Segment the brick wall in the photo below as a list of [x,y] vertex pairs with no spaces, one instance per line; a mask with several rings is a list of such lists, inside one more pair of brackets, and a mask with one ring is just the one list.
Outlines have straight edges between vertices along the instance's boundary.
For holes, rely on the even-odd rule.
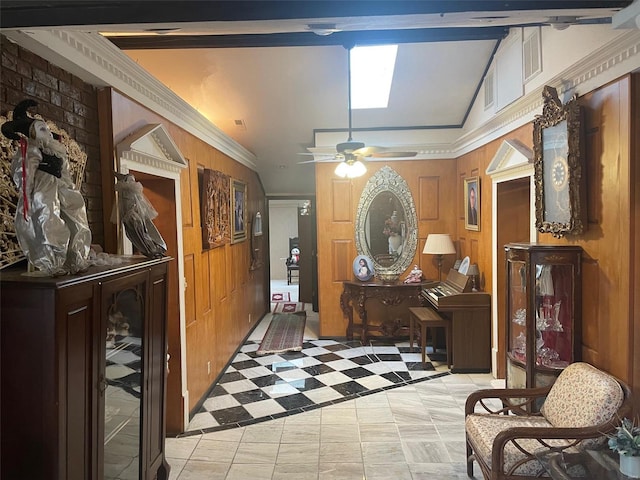
[[104,245],[102,192],[99,147],[99,136],[96,88],[27,50],[11,42],[4,36],[0,35],[1,66],[0,77],[0,113],[5,115],[14,108],[17,103],[28,98],[33,99],[40,104],[34,110],[46,120],[50,120],[63,129],[75,140],[87,154],[87,160],[84,179],[81,190],[87,206],[88,221],[92,232],[92,243]]

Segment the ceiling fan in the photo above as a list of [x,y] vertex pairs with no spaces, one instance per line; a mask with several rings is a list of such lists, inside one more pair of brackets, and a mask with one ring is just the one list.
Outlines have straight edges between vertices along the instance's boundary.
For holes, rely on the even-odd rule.
[[[316,159],[308,161],[299,162],[300,164],[322,162],[332,162],[339,161],[351,165],[363,159],[371,160],[380,159],[415,157],[418,152],[414,151],[395,151],[386,147],[374,146],[366,146],[365,143],[353,140],[352,135],[352,117],[351,94],[351,46],[345,46],[348,53],[348,138],[346,142],[336,144],[336,154],[324,159]],[[301,155],[309,155],[307,152]]]

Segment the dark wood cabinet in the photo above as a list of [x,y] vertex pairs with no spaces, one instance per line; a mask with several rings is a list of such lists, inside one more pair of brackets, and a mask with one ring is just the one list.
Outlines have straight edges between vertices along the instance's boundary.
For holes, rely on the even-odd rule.
[[54,278],[12,269],[0,271],[1,433],[1,478],[16,479],[100,480],[127,478],[144,480],[168,478],[168,468],[164,456],[164,429],[166,357],[166,279],[168,258],[151,260],[141,257],[130,257],[124,264],[108,267],[93,267],[83,274]]
[[582,248],[578,246],[545,245],[530,243],[514,243],[505,245],[506,259],[507,299],[506,311],[507,319],[506,385],[510,388],[524,388],[539,387],[552,384],[564,367],[581,359],[581,307],[582,303],[581,284],[581,270]]

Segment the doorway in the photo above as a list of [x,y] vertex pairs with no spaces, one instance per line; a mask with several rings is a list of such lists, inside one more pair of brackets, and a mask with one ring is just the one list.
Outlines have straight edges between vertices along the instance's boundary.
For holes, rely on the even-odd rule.
[[[317,270],[316,249],[317,241],[315,207],[315,196],[303,196],[305,197],[268,198],[269,246],[271,296],[275,293],[290,293],[292,301],[304,302],[308,306],[307,310],[318,312],[317,285]],[[292,270],[287,268],[287,264],[294,261],[291,250],[297,248],[295,263],[296,269]]]
[[526,177],[498,183],[496,200],[497,206],[497,242],[496,246],[497,274],[497,308],[498,318],[497,325],[498,329],[497,336],[498,341],[497,348],[497,378],[505,378],[506,334],[506,291],[506,271],[504,267],[506,259],[504,245],[514,242],[528,242],[530,237],[531,221],[530,211],[531,185],[530,178]]

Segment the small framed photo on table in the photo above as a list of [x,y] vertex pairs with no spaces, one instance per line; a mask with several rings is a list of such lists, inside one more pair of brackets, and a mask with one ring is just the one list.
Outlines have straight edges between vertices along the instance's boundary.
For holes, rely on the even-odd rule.
[[464,194],[465,216],[465,229],[476,231],[480,231],[480,180],[478,176],[475,176],[464,179]]
[[358,280],[363,281],[368,281],[372,279],[375,273],[373,263],[369,257],[364,255],[359,255],[354,259],[353,266],[353,271],[354,275]]

